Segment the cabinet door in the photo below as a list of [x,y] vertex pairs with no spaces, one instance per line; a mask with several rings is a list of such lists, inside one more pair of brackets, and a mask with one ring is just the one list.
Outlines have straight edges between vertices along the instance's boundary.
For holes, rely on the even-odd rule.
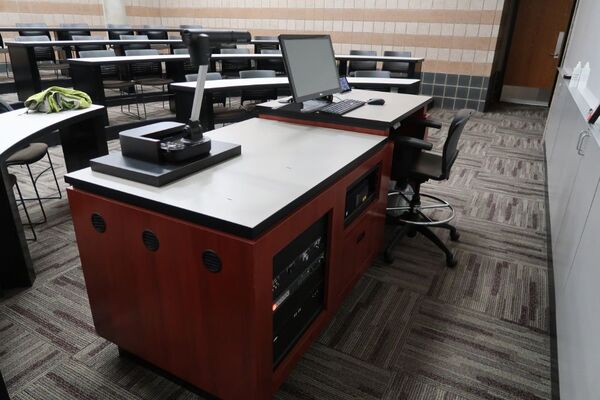
[[563,116],[552,153],[551,160],[547,165],[548,171],[548,191],[550,207],[550,216],[552,236],[553,251],[555,248],[558,232],[560,232],[562,222],[579,164],[581,158],[577,153],[576,149],[581,132],[587,128],[586,123],[573,100],[570,99],[566,102]]
[[560,231],[553,231],[557,236],[556,244],[553,254],[553,259],[555,286],[557,299],[561,298],[566,280],[573,263],[575,255],[594,196],[600,177],[600,169],[597,165],[600,161],[600,148],[594,137],[587,137],[582,144],[583,154],[570,195]]
[[563,299],[557,303],[557,318],[558,354],[561,398],[572,400],[595,400],[600,399],[600,341],[598,337],[600,330],[600,291],[597,286],[600,281],[600,192],[597,191],[590,210],[574,261],[572,269],[566,284]]
[[570,97],[570,93],[568,91],[568,81],[565,81],[562,77],[558,77],[557,86],[552,101],[545,127],[544,135],[544,139],[546,155],[546,161],[549,163],[552,159],[552,152],[559,129],[561,120],[563,116],[564,106],[566,102]]

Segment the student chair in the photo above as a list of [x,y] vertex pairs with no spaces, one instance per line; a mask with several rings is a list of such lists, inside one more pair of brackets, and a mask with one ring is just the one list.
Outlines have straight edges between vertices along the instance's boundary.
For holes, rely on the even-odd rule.
[[[408,62],[392,61],[384,61],[382,66],[382,70],[391,72],[391,78],[404,78],[408,77],[409,68],[410,64]],[[389,51],[384,51],[384,56],[397,57],[411,57],[412,53],[409,51],[391,51],[387,50]]]
[[[437,197],[421,193],[420,186],[429,180],[443,181],[449,178],[451,169],[459,154],[458,145],[459,139],[465,126],[473,113],[473,110],[464,109],[457,112],[450,125],[441,155],[430,152],[433,145],[427,141],[407,136],[398,136],[392,137],[394,144],[394,151],[391,174],[391,178],[395,182],[395,189],[388,194],[388,205],[387,212],[389,220],[398,225],[385,249],[384,257],[387,262],[393,262],[393,250],[396,245],[404,236],[413,237],[418,233],[422,234],[445,253],[447,267],[453,267],[457,265],[457,260],[442,240],[433,232],[430,228],[442,228],[450,231],[450,237],[451,241],[457,241],[460,236],[456,228],[449,223],[454,217],[454,210],[448,202]],[[440,220],[435,219],[426,214],[441,209],[448,210],[449,215]],[[443,124],[424,119],[421,123],[426,127],[441,129]],[[422,204],[421,198],[432,200],[433,204]],[[408,189],[410,183],[414,193],[410,197]]]
[[[57,62],[54,50],[52,46],[41,46],[39,47],[34,47],[34,52],[39,71],[40,70],[53,71],[58,79],[60,73],[69,70],[69,65],[65,63],[61,63]],[[49,37],[44,35],[40,35],[38,36],[17,36],[14,41],[25,42],[37,41],[41,42],[50,41]]]
[[[348,67],[348,76],[354,76],[355,71],[364,70],[377,70],[377,61],[350,61]],[[370,50],[350,50],[350,55],[377,56],[377,52]]]
[[[273,99],[277,99],[277,89],[243,89],[241,92],[241,105],[243,105],[245,101],[254,101],[265,102]],[[253,78],[275,78],[277,73],[273,70],[246,70],[244,71],[240,71],[239,74],[240,78],[244,79]]]

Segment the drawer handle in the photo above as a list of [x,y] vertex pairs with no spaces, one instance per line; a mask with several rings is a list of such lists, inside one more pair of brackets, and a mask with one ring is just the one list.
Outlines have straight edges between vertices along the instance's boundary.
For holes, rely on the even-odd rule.
[[367,232],[363,231],[357,236],[356,242],[357,244],[361,242],[365,237]]

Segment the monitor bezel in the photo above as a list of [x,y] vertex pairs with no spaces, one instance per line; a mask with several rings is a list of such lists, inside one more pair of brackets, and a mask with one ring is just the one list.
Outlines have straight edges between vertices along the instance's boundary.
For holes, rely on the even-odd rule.
[[[291,89],[293,98],[295,103],[303,102],[309,100],[317,99],[321,97],[328,96],[336,93],[340,93],[341,89],[339,82],[339,71],[335,61],[335,54],[330,35],[289,35],[285,34],[278,37],[283,59]],[[333,56],[333,66],[335,70],[337,86],[338,87],[302,96],[297,96],[294,79],[290,71],[287,55],[287,51],[285,42],[289,40],[302,40],[305,39],[328,39],[331,49],[331,53]]]

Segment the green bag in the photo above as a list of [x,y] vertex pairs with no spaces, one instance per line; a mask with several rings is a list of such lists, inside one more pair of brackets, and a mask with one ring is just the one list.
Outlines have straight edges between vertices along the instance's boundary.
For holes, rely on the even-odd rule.
[[31,111],[47,113],[59,112],[65,110],[83,109],[91,106],[92,102],[88,94],[78,90],[54,86],[31,96],[24,103],[27,108]]

